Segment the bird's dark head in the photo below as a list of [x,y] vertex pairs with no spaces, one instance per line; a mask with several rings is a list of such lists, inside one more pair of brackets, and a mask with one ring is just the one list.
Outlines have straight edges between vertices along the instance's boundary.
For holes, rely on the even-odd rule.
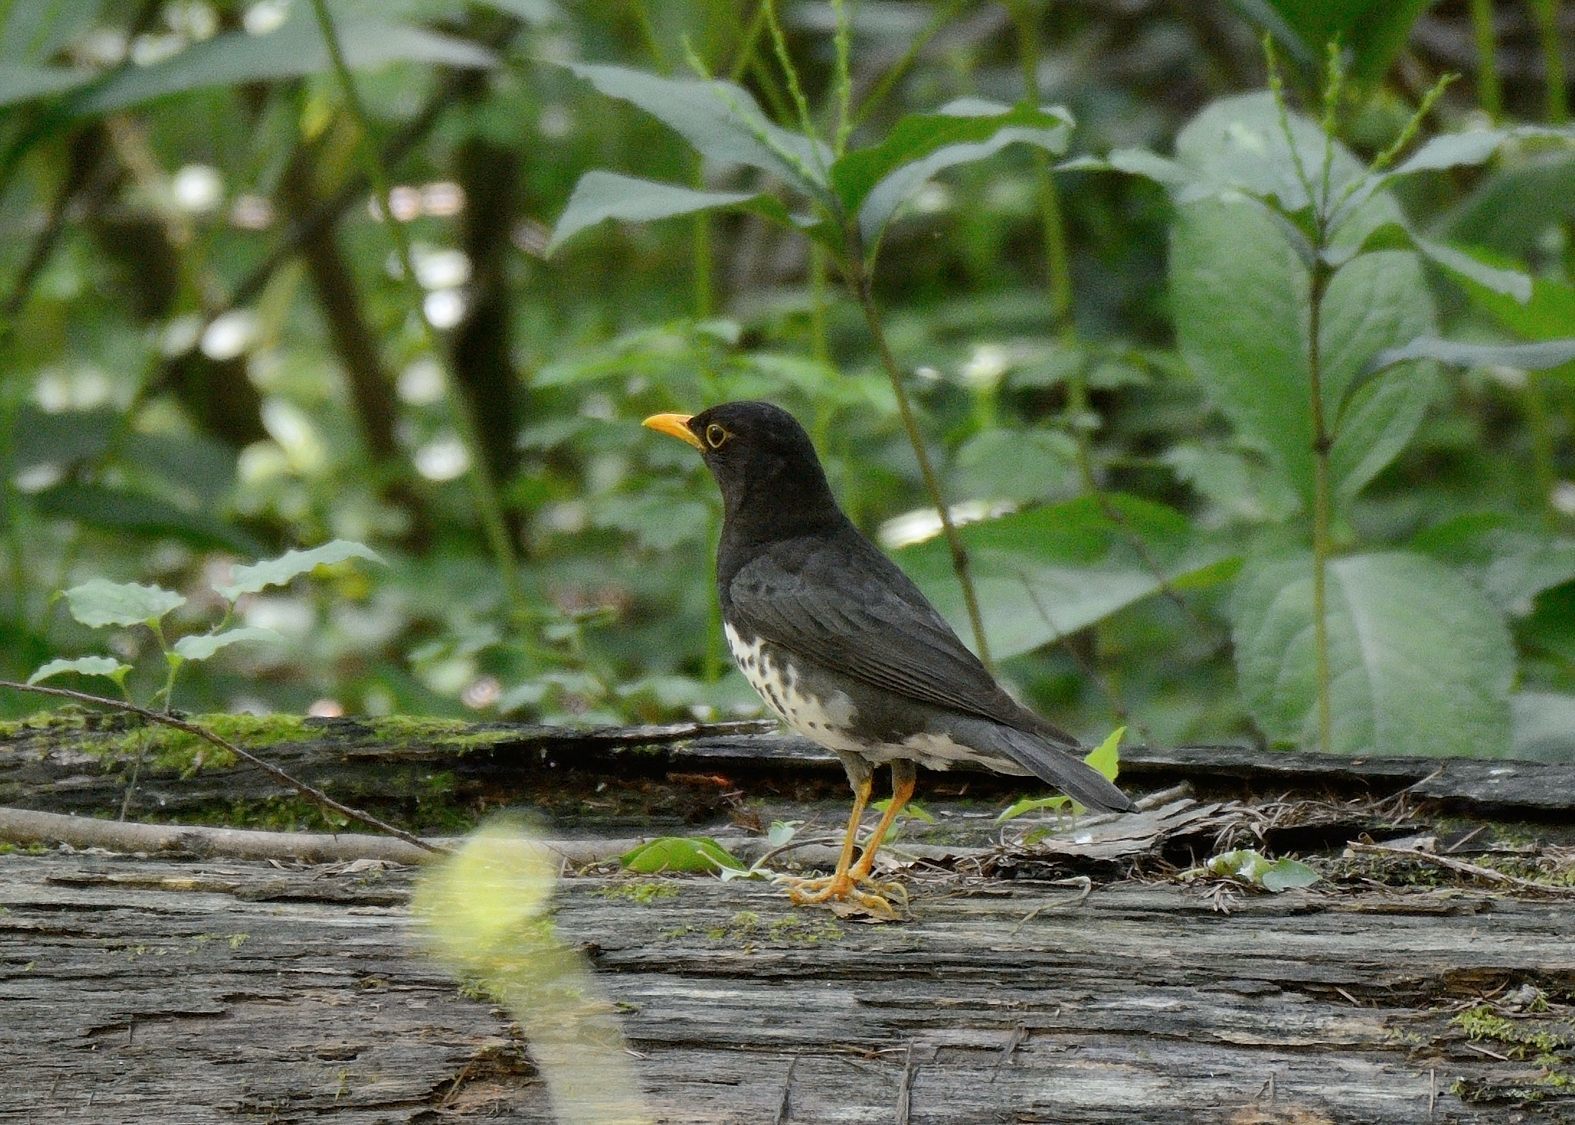
[[842,519],[809,437],[791,414],[771,404],[754,400],[720,404],[695,415],[661,414],[644,419],[644,426],[678,438],[699,449],[723,496],[725,523],[735,532],[748,526],[757,537],[774,538]]

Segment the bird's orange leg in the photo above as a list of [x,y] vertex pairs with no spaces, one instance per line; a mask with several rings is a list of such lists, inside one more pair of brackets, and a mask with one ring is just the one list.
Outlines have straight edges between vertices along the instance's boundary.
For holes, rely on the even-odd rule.
[[[837,868],[832,876],[815,879],[789,879],[789,896],[795,903],[804,905],[851,900],[873,914],[889,918],[901,917],[887,895],[898,895],[906,902],[906,892],[900,885],[876,883],[870,879],[875,854],[897,816],[912,797],[915,786],[915,771],[912,762],[893,762],[893,798],[871,836],[857,864],[849,867],[857,826],[873,786],[867,778],[856,790],[855,805]],[[873,889],[862,891],[861,884]]]
[[913,763],[899,760],[893,762],[893,795],[880,821],[866,844],[858,862],[848,874],[853,882],[862,882],[869,879],[876,854],[885,836],[901,811],[913,797],[917,785]]
[[841,851],[833,876],[808,879],[787,877],[782,880],[788,885],[790,898],[796,903],[804,904],[819,903],[832,898],[845,899],[853,889],[853,882],[848,873],[852,863],[858,829],[873,790],[873,779],[868,777],[854,787],[855,797]]

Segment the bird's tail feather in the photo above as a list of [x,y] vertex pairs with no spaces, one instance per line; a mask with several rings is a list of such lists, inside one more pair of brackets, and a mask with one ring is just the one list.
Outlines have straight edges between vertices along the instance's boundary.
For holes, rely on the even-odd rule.
[[1055,786],[1082,804],[1096,811],[1123,812],[1133,809],[1133,803],[1121,790],[1078,756],[1038,736],[989,721],[986,737],[992,748],[1010,758],[1044,781]]

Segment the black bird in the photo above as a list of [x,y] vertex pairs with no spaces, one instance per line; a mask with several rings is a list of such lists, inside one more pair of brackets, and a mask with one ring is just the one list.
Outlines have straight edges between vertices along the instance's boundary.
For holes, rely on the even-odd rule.
[[[788,727],[838,754],[856,797],[835,874],[823,879],[794,880],[790,895],[799,903],[852,899],[884,914],[892,911],[884,896],[857,890],[869,880],[875,851],[915,789],[915,764],[942,770],[962,761],[1004,773],[1037,776],[1094,810],[1125,811],[1133,806],[1122,792],[1084,761],[1078,740],[1012,700],[905,574],[860,533],[838,507],[808,435],[790,414],[769,403],[744,401],[718,405],[696,415],[657,414],[642,424],[698,448],[719,486],[725,504],[716,575],[727,642],[747,680]],[[892,768],[893,797],[856,865],[851,863],[860,819],[871,795],[874,767],[883,763]]]

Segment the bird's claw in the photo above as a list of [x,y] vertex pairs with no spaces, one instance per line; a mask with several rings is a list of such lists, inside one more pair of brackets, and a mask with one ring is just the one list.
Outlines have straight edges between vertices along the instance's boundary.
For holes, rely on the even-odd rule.
[[[865,877],[856,879],[846,872],[826,876],[809,878],[779,875],[776,881],[787,887],[789,897],[796,905],[828,905],[838,913],[862,911],[883,919],[898,919],[904,917],[909,900],[906,888],[899,883],[878,881]],[[899,900],[898,906],[891,902],[894,898]],[[843,907],[851,907],[853,911],[844,911]]]

